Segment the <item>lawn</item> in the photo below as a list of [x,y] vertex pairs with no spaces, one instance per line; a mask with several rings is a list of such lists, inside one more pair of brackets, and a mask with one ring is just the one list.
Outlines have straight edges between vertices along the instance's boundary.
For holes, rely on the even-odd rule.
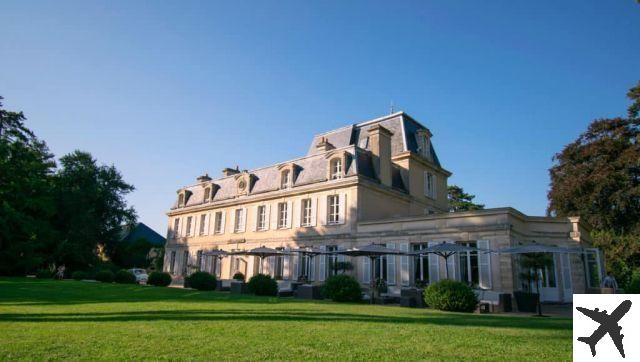
[[78,360],[173,359],[252,359],[307,360],[311,359],[400,360],[437,359],[570,360],[572,355],[571,319],[447,313],[422,309],[303,301],[287,298],[232,296],[227,293],[201,292],[180,289],[70,281],[51,281],[22,278],[0,278],[0,360],[17,360],[69,359]]

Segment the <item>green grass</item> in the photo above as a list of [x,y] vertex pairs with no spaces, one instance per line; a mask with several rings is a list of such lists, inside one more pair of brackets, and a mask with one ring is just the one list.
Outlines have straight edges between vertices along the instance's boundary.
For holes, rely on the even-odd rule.
[[341,304],[261,297],[235,296],[223,293],[139,286],[20,278],[0,278],[0,360],[17,360],[69,359],[76,360],[177,359],[215,360],[252,359],[307,360],[311,359],[400,360],[447,359],[518,360],[571,360],[572,347],[571,320],[560,318],[543,318],[447,313],[430,310],[356,304]]

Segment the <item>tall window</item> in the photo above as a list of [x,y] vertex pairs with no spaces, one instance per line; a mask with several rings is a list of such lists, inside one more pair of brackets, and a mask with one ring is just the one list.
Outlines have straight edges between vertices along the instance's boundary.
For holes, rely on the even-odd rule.
[[[330,255],[326,255],[326,261],[327,269],[326,267],[327,272],[327,276],[331,276],[339,274],[338,273],[337,269],[338,255],[334,254],[328,254]],[[329,246],[326,246],[326,251],[329,252],[333,252],[337,251],[337,246],[333,245]]]
[[221,211],[219,211],[215,213],[214,220],[214,233],[217,234],[221,234],[222,232],[222,216],[223,216]]
[[337,224],[341,221],[340,220],[339,214],[340,216],[339,196],[337,195],[330,195],[327,200],[328,218],[328,223],[331,224]]
[[[278,280],[282,280],[283,279],[284,271],[284,256],[282,255],[278,255],[273,257],[275,258],[274,265],[274,269],[273,273],[274,279]],[[275,249],[283,252],[284,248],[280,247],[278,248]]]
[[178,236],[179,228],[180,219],[179,218],[175,218],[177,219],[174,219],[174,226],[173,228],[172,235],[174,238]]
[[178,201],[178,207],[180,207],[184,206],[184,194],[181,193],[179,196]]
[[192,234],[192,219],[193,219],[190,215],[187,219],[186,232],[186,236],[191,236]]
[[291,179],[290,177],[291,175],[289,170],[283,170],[281,174],[281,187],[282,189],[289,188]]
[[601,268],[600,264],[599,255],[597,249],[589,249],[586,254],[587,274],[589,287],[596,288],[600,286],[600,282]]
[[301,226],[311,226],[312,221],[311,219],[312,215],[311,214],[312,212],[311,199],[303,199],[302,202]]
[[172,275],[174,273],[175,267],[176,255],[176,251],[171,251],[170,258],[169,271]]
[[311,259],[308,255],[304,254],[301,254],[299,260],[299,274],[298,272],[299,277],[308,279],[309,281],[310,275],[310,259]]
[[204,196],[204,202],[209,202],[209,200],[211,192],[211,188],[207,187],[206,189],[205,187]]
[[383,255],[375,259],[375,265],[374,269],[375,273],[375,278],[378,279],[382,279],[386,281],[387,279],[387,271],[388,267],[387,260],[387,255]]
[[428,172],[424,172],[424,192],[425,196],[427,196],[431,198],[435,198],[435,177],[432,173]]
[[[459,257],[460,277],[462,282],[466,282],[470,285],[479,285],[479,272],[478,255],[477,250],[473,252],[464,252],[458,253]],[[476,242],[471,242],[467,243],[463,243],[462,245],[473,247],[476,247]]]
[[330,177],[332,180],[335,179],[340,179],[342,176],[342,160],[339,158],[335,158],[337,159],[333,159],[330,163]]
[[235,217],[234,232],[238,233],[243,231],[244,223],[244,216],[243,209],[236,209],[235,212]]
[[187,276],[189,264],[188,266],[189,260],[189,253],[188,251],[184,251],[183,256],[182,275],[185,276]]
[[288,204],[285,202],[283,202],[278,204],[278,228],[286,228],[288,223]]
[[266,205],[262,205],[257,207],[257,228],[260,232],[267,229],[266,216]]
[[203,270],[202,263],[203,259],[202,258],[202,254],[203,254],[202,250],[198,250],[197,252],[196,267],[198,271],[202,271]]
[[[429,264],[428,260],[429,256],[427,255],[420,256],[416,256],[414,259],[414,281],[419,282],[428,283],[430,279],[429,278]],[[426,244],[413,244],[412,247],[414,251],[418,251],[426,248],[429,246]]]
[[205,234],[206,218],[206,214],[202,214],[200,218],[199,233],[199,235],[203,235]]

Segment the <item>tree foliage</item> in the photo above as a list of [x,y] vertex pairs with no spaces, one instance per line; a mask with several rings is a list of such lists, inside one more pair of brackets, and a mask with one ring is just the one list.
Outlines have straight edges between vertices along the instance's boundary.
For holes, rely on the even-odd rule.
[[635,86],[636,87],[631,88],[627,94],[627,96],[632,102],[628,109],[628,114],[629,118],[640,118],[640,82]]
[[472,201],[476,196],[464,192],[463,188],[456,185],[450,185],[448,188],[448,196],[450,213],[451,212],[468,211],[484,209],[485,205],[483,204],[477,204]]

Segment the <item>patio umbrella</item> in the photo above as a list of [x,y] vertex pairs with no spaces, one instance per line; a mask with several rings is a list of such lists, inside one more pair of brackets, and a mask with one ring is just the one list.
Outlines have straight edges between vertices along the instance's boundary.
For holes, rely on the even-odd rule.
[[221,263],[222,258],[226,257],[225,256],[229,255],[229,253],[223,250],[215,249],[204,253],[203,255],[207,256],[211,256],[217,258],[218,262],[216,265],[216,269],[215,267],[212,274],[217,275],[217,269]]
[[[564,247],[552,246],[541,244],[527,244],[529,245],[524,245],[504,248],[496,250],[496,253],[501,254],[526,254],[549,253],[581,253],[583,252],[581,248],[568,248]],[[541,308],[540,293],[538,282],[536,282],[536,287],[538,294],[537,306],[538,312],[538,316],[543,316]]]
[[370,303],[373,304],[373,291],[375,287],[375,277],[374,279],[375,271],[375,259],[381,256],[386,255],[399,255],[404,253],[399,251],[395,249],[391,249],[380,245],[370,244],[370,245],[354,247],[346,250],[336,251],[335,254],[338,254],[356,257],[361,256],[369,257],[371,261],[371,296]]
[[257,256],[259,259],[259,264],[260,272],[262,272],[262,259],[271,256],[286,255],[290,255],[282,251],[271,248],[266,247],[262,246],[261,247],[255,248],[247,251],[245,250],[235,251],[228,254],[233,255],[242,255]]
[[456,243],[452,243],[442,242],[442,243],[433,245],[421,250],[416,251],[409,254],[415,255],[434,254],[444,258],[445,262],[445,275],[447,280],[449,278],[448,271],[447,262],[448,258],[459,252],[473,252],[480,251],[489,252],[489,250],[477,249],[479,248],[462,245]]

